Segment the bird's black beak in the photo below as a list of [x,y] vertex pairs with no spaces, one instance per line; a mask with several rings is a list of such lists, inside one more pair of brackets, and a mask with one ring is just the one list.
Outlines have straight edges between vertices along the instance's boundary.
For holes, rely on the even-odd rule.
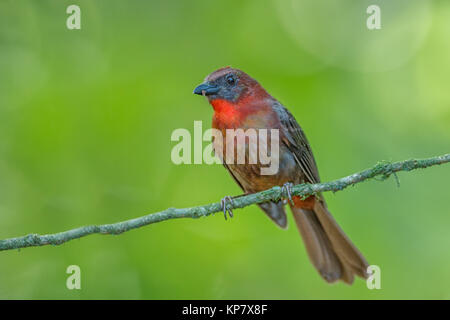
[[205,96],[217,93],[219,91],[219,87],[218,86],[205,83],[203,83],[196,87],[193,92],[195,94],[201,95],[205,95]]

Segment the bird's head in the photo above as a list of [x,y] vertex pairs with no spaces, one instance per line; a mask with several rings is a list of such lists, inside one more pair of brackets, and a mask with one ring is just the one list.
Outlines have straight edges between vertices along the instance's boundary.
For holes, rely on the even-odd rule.
[[195,88],[194,94],[202,95],[207,97],[209,101],[214,107],[223,103],[235,105],[239,105],[243,100],[263,98],[270,95],[259,85],[259,83],[244,72],[240,70],[229,67],[225,67],[215,71],[206,77],[204,82]]

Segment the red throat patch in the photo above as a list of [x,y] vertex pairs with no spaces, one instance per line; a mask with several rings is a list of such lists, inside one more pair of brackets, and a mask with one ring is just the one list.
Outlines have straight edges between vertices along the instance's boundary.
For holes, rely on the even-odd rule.
[[239,114],[237,110],[237,106],[224,99],[215,99],[210,102],[214,109],[215,113],[215,118],[216,118],[218,122],[228,124],[228,123],[232,123],[238,120],[239,118]]

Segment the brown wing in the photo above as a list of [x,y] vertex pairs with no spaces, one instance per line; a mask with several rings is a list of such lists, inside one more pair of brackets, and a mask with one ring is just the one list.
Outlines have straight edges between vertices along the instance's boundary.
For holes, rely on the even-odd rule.
[[[322,201],[315,201],[314,210],[307,210],[293,206],[291,206],[299,230],[304,240],[308,253],[313,264],[325,280],[329,282],[333,282],[340,279],[349,284],[351,284],[355,275],[365,278],[368,276],[366,272],[368,264],[364,257],[343,231],[331,215],[326,206],[325,202],[322,197]],[[285,108],[281,104],[277,103],[274,107],[279,116],[283,130],[281,137],[282,141],[294,155],[299,166],[305,174],[307,182],[314,183],[320,182],[318,171],[311,149],[306,137],[301,128],[291,113]]]
[[244,192],[246,192],[244,188],[240,182],[233,173],[225,162],[224,160],[222,163],[229,173]]
[[303,131],[291,113],[285,107],[278,103],[276,103],[273,108],[279,116],[283,130],[280,135],[281,141],[285,144],[295,157],[298,164],[308,180],[304,182],[315,183],[319,183],[320,179],[317,167],[311,148]]

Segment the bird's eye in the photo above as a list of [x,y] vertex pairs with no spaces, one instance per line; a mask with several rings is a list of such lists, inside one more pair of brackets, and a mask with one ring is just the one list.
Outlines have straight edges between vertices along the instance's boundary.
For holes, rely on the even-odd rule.
[[233,85],[235,83],[235,79],[233,75],[231,74],[229,75],[227,75],[226,80],[229,85]]

